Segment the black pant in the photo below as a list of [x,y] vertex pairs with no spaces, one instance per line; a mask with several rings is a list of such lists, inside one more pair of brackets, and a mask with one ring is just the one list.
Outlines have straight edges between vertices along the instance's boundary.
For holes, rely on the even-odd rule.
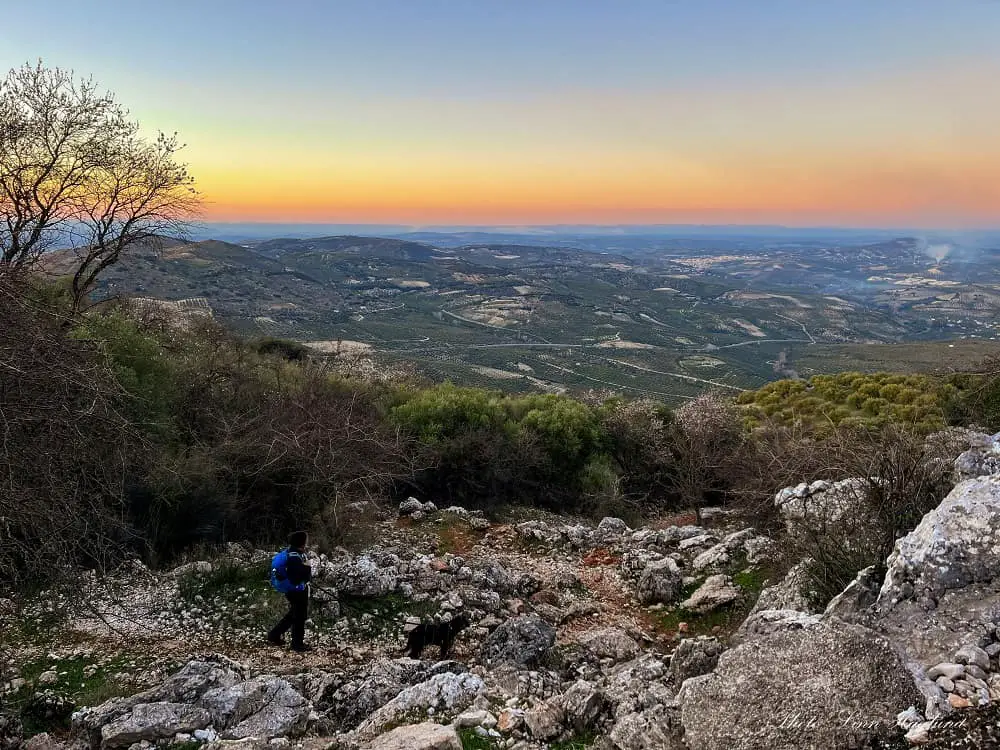
[[286,593],[286,597],[289,603],[289,611],[269,633],[269,639],[274,640],[280,640],[287,631],[291,631],[292,647],[299,647],[303,646],[305,624],[308,614],[309,595],[307,590],[303,591],[294,591]]

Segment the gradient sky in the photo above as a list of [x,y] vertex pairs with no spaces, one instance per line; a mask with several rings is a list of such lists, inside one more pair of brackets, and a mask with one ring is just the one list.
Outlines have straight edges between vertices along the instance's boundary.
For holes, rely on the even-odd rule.
[[746,223],[920,227],[999,227],[1000,207],[1000,0],[235,0],[48,0],[44,2],[0,0],[0,61],[5,69],[36,58],[92,76],[113,91],[149,131],[177,131],[188,145],[184,154],[207,200],[207,218],[218,220],[496,224],[581,223]]

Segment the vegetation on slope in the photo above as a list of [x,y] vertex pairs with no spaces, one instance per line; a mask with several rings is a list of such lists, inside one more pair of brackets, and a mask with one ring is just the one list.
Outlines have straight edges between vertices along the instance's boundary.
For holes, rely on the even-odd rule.
[[864,475],[865,468],[847,456],[846,446],[869,445],[873,454],[883,448],[886,428],[902,424],[908,434],[921,435],[951,423],[997,426],[1000,380],[982,373],[948,377],[853,373],[774,383],[735,400],[710,394],[675,410],[654,401],[513,394],[420,382],[374,383],[335,371],[278,340],[242,340],[208,319],[133,318],[111,308],[78,316],[51,291],[7,283],[3,286],[0,378],[7,442],[2,514],[8,529],[0,553],[13,585],[42,582],[69,565],[107,566],[128,553],[161,563],[193,546],[247,540],[271,543],[295,527],[310,526],[326,544],[336,544],[352,531],[344,519],[351,503],[372,498],[400,499],[409,495],[493,511],[510,504],[630,518],[676,510],[696,510],[706,502],[740,504],[766,525],[774,510],[770,499],[779,487],[809,479]]

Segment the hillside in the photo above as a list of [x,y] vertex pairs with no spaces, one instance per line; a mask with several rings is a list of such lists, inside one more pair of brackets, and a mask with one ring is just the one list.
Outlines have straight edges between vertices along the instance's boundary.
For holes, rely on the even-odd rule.
[[[205,297],[217,316],[243,332],[309,341],[335,350],[337,341],[362,342],[383,358],[416,363],[429,377],[516,390],[609,389],[629,394],[682,400],[712,385],[732,390],[755,387],[782,374],[830,372],[844,368],[843,352],[873,344],[917,342],[943,367],[950,361],[947,342],[962,340],[966,360],[997,351],[1000,276],[994,250],[931,257],[916,238],[853,246],[735,241],[653,243],[620,251],[488,242],[445,247],[402,239],[340,236],[311,239],[278,239],[240,245],[209,241],[139,251],[108,272],[98,293],[167,298]],[[884,349],[887,369],[907,366],[906,348]]]

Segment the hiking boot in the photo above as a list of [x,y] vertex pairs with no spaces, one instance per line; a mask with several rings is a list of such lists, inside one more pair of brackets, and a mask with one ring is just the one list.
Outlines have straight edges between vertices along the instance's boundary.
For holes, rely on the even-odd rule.
[[283,638],[275,637],[268,635],[266,639],[267,643],[273,646],[279,647],[283,647],[285,644]]
[[314,650],[312,646],[304,644],[293,644],[291,648],[293,652],[302,653],[306,653],[310,652]]

